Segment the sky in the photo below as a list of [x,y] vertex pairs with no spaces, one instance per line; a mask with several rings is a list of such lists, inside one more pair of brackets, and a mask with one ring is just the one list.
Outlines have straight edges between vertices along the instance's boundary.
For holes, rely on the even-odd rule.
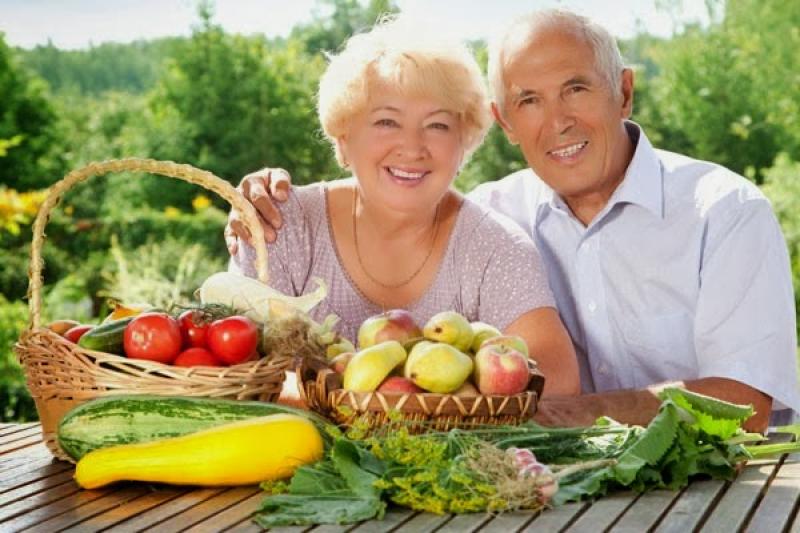
[[[198,18],[196,12],[197,0],[0,0],[0,30],[10,45],[28,48],[51,41],[56,47],[68,49],[85,48],[105,42],[125,42],[176,35],[189,35]],[[605,26],[617,37],[628,38],[640,31],[667,37],[685,23],[707,23],[708,17],[704,0],[399,0],[395,1],[401,10],[436,22],[443,31],[461,38],[486,38],[513,17],[539,7],[565,7],[590,17]],[[311,20],[313,11],[320,8],[317,0],[215,0],[214,20],[229,32],[246,34],[263,33],[269,37],[285,36],[295,24]],[[656,5],[666,5],[671,7],[658,9]]]

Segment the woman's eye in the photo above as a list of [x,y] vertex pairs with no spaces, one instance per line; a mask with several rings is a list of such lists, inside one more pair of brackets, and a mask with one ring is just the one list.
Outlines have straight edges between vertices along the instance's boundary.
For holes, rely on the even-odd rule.
[[435,123],[430,123],[428,127],[430,128],[439,130],[444,131],[449,131],[450,127],[448,124],[444,123],[437,122]]
[[392,127],[397,126],[397,122],[395,120],[386,118],[385,119],[381,119],[377,120],[374,124],[375,126],[388,127]]

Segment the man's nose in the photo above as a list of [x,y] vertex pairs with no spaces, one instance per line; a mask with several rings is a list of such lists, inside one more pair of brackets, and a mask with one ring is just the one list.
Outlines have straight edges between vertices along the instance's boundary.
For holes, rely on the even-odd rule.
[[559,98],[548,105],[547,114],[547,123],[553,133],[560,135],[566,134],[575,125],[576,121],[573,111],[569,105]]

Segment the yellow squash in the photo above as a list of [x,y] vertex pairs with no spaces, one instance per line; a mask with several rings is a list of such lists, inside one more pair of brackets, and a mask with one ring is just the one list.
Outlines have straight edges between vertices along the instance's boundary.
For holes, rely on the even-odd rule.
[[323,452],[323,441],[316,427],[306,419],[296,415],[276,414],[227,424],[183,436],[143,443],[119,445],[93,451],[84,456],[77,464],[75,478],[80,487],[91,489],[122,480],[157,482],[181,485],[224,486],[254,484],[263,481],[290,477],[297,467],[321,459]]

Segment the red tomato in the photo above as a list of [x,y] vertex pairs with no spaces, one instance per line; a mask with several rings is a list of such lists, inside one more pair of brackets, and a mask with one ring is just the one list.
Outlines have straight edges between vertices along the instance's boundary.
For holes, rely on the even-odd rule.
[[182,344],[182,338],[180,328],[177,321],[167,314],[158,312],[151,312],[138,315],[126,327],[124,333],[124,347],[125,353],[129,358],[144,359],[168,364],[172,363],[180,352]]
[[207,335],[207,340],[210,350],[226,364],[231,365],[242,363],[248,360],[255,354],[258,343],[258,328],[251,320],[243,316],[232,316],[211,322]]
[[178,321],[180,326],[183,338],[183,345],[186,347],[196,347],[207,348],[207,336],[208,324],[206,323],[199,325],[193,321],[194,310],[187,310],[180,314]]
[[223,366],[223,362],[220,359],[207,349],[198,347],[193,347],[183,351],[178,355],[173,364],[176,366],[186,367],[197,366]]
[[94,328],[94,325],[77,325],[67,330],[63,335],[63,337],[72,342],[77,344],[79,340],[85,333]]

